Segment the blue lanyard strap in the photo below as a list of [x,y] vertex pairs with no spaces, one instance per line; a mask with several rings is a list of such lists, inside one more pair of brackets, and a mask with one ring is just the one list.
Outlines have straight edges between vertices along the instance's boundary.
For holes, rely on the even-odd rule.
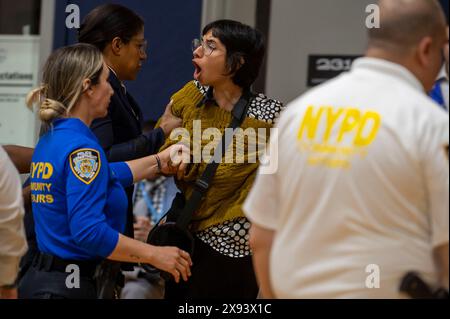
[[154,206],[152,203],[152,201],[147,192],[145,188],[145,183],[141,182],[143,183],[140,183],[140,187],[142,192],[142,195],[147,206],[150,211],[151,218],[153,222],[157,223],[158,219],[157,221],[159,215]]
[[431,92],[430,93],[430,97],[437,103],[442,107],[445,109],[445,103],[441,87],[442,78],[435,83],[435,84]]

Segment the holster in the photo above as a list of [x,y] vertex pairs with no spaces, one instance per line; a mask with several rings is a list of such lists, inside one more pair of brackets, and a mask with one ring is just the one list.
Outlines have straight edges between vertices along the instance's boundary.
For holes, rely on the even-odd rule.
[[119,299],[121,290],[124,285],[124,277],[121,271],[121,263],[107,260],[104,260],[102,264],[98,266],[94,278],[96,282],[97,291],[97,295],[98,299]]

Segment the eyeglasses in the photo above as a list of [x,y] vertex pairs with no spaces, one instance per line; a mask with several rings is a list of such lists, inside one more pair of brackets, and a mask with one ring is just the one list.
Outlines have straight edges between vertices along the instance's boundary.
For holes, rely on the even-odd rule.
[[212,46],[207,42],[205,42],[199,39],[195,39],[193,40],[192,41],[192,52],[196,51],[201,45],[203,50],[205,56],[210,56],[212,53],[216,48]]
[[147,52],[148,44],[147,40],[145,40],[137,46],[139,46],[140,53],[143,55],[145,55]]
[[147,51],[148,45],[148,44],[147,40],[142,40],[144,41],[138,40],[133,40],[138,43],[137,44],[139,50],[141,54],[141,55],[145,55]]

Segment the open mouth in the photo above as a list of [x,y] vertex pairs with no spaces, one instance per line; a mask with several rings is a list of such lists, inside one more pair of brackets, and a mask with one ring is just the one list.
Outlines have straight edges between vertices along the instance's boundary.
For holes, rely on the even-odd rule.
[[195,80],[198,80],[202,70],[200,66],[195,62],[193,60],[193,64],[195,68],[194,72],[194,76],[193,74]]

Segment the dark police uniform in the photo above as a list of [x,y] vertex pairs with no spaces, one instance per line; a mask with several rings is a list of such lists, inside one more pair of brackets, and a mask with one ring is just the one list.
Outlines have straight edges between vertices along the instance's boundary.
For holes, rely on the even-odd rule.
[[124,232],[126,223],[127,197],[124,188],[131,185],[133,181],[132,174],[127,164],[122,162],[109,164],[105,154],[96,137],[80,119],[70,118],[56,120],[50,130],[39,141],[34,153],[31,168],[32,207],[35,223],[37,243],[40,252],[34,260],[31,268],[25,275],[20,284],[19,291],[21,298],[96,298],[96,290],[93,277],[97,265],[112,253],[118,242],[119,233]]
[[[142,112],[138,104],[125,88],[112,69],[110,73],[108,80],[115,93],[111,98],[107,116],[103,118],[94,120],[90,128],[98,139],[100,144],[104,149],[109,162],[129,161],[157,153],[159,149],[163,144],[165,140],[164,132],[161,127],[144,134],[142,133],[143,119]],[[131,186],[125,189],[129,203],[127,211],[127,224],[125,234],[130,237],[134,237],[133,223],[132,196],[135,188]]]

